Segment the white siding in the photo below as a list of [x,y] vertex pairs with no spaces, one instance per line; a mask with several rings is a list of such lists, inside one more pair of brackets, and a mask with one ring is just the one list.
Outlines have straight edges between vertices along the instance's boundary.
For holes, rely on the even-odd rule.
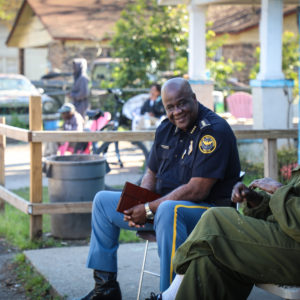
[[0,23],[0,73],[18,73],[18,49],[16,48],[7,47],[5,43],[8,36],[9,32],[8,28],[4,25]]
[[41,76],[46,74],[48,71],[48,48],[26,48],[24,52],[25,52],[24,58],[25,62],[25,76],[29,78],[31,80],[36,80],[40,79]]

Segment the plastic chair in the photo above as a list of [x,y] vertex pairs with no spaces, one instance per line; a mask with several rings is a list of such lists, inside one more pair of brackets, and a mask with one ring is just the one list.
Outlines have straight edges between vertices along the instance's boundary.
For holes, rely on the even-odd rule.
[[160,274],[146,270],[145,271],[145,266],[147,255],[149,242],[156,242],[156,238],[155,231],[137,231],[136,235],[140,238],[145,240],[146,241],[145,246],[143,260],[142,265],[139,282],[138,288],[137,299],[138,300],[140,299],[141,290],[142,286],[144,273],[158,277],[160,277]]
[[236,92],[226,98],[228,109],[232,116],[236,117],[237,118],[252,118],[253,114],[252,99],[252,95],[248,93],[242,92]]

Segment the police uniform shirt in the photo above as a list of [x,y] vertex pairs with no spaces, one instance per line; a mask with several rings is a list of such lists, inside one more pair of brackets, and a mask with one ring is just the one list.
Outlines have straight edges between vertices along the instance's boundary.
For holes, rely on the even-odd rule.
[[193,177],[216,178],[217,180],[205,202],[212,202],[218,205],[215,200],[219,199],[230,198],[233,185],[239,180],[240,165],[235,137],[228,123],[209,109],[198,103],[198,116],[193,128],[186,132],[181,130],[174,125],[167,119],[163,121],[156,131],[155,140],[148,159],[148,166],[156,175],[156,192],[164,195],[170,192],[179,186],[187,183]]

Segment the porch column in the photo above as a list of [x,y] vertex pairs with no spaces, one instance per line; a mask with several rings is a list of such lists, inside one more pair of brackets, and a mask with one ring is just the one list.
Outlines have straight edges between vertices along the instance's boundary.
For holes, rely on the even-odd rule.
[[206,15],[207,5],[197,5],[192,3],[188,6],[189,16],[189,39],[188,62],[188,71],[189,81],[199,101],[211,109],[213,109],[213,98],[212,94],[213,88],[213,82],[209,80],[206,75],[206,40],[205,36],[206,32]]
[[261,14],[260,27],[259,26],[260,34],[260,46],[261,50],[260,55],[260,71],[257,77],[258,81],[259,80],[284,79],[284,75],[282,71],[282,44],[283,22],[283,0],[262,0]]
[[252,88],[253,102],[253,129],[285,129],[290,127],[292,123],[291,102],[293,82],[284,79],[284,75],[282,71],[282,44],[283,22],[283,0],[262,0],[260,27],[260,45],[261,49],[260,58],[260,71],[257,76],[257,79],[250,82]]

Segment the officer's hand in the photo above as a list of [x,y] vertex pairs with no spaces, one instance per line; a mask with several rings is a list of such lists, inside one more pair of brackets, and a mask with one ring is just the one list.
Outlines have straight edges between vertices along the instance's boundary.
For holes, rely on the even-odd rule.
[[145,208],[143,204],[139,204],[139,205],[133,207],[125,211],[124,212],[124,221],[128,222],[128,224],[130,227],[134,227],[138,228],[143,227],[146,222],[146,215]]
[[284,185],[280,183],[271,178],[261,178],[263,179],[258,179],[253,181],[249,186],[250,189],[258,188],[271,194],[272,194],[279,188]]
[[243,183],[239,182],[238,183],[237,182],[233,188],[231,198],[232,202],[236,203],[240,203],[246,201],[246,193],[248,189]]

